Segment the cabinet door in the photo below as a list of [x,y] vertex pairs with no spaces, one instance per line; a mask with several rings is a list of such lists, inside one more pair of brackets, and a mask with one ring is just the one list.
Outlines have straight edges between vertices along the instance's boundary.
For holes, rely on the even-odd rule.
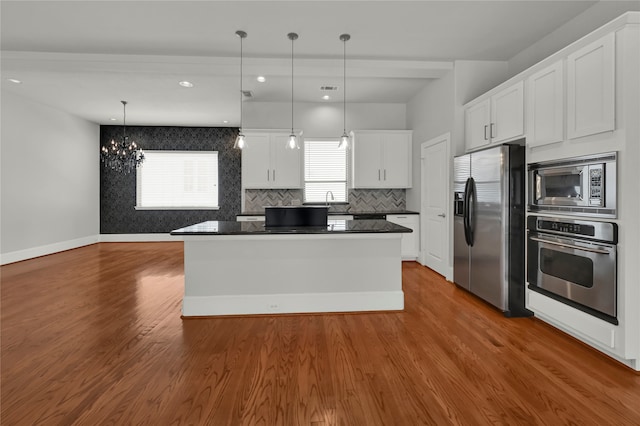
[[387,215],[387,221],[404,226],[413,230],[413,233],[403,233],[401,241],[401,255],[403,260],[415,260],[418,258],[420,249],[419,246],[419,239],[420,235],[419,230],[419,215]]
[[269,188],[271,184],[270,149],[270,136],[267,134],[252,134],[246,133],[247,148],[243,149],[241,155],[242,173],[242,180],[244,188]]
[[568,56],[567,65],[567,136],[571,139],[612,130],[615,128],[614,116],[615,102],[615,34],[611,33]]
[[534,146],[563,141],[564,122],[563,61],[561,60],[548,67],[539,71],[528,78],[527,83],[527,145]]
[[465,110],[465,145],[467,151],[489,144],[490,104],[489,98],[487,100],[470,107]]
[[386,133],[381,135],[383,140],[382,144],[383,152],[382,162],[381,183],[383,188],[411,188],[411,135],[406,133]]
[[491,106],[491,121],[489,129],[490,137],[492,143],[502,142],[516,137],[524,135],[524,83],[521,81],[493,95],[490,100]]
[[301,187],[301,155],[302,151],[299,149],[290,149],[285,146],[288,139],[289,135],[281,134],[276,135],[271,135],[271,167],[272,171],[271,180],[271,188],[284,189],[292,189]]
[[352,153],[352,184],[353,188],[380,188],[382,184],[382,142],[380,133],[356,133],[354,139]]

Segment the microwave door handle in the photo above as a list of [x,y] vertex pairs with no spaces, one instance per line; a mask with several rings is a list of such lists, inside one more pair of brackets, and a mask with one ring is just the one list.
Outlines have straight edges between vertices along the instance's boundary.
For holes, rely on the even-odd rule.
[[590,248],[563,243],[557,242],[530,236],[529,238],[534,241],[555,245],[563,247],[590,252],[599,254],[603,254],[607,255],[611,254],[608,251],[604,250]]

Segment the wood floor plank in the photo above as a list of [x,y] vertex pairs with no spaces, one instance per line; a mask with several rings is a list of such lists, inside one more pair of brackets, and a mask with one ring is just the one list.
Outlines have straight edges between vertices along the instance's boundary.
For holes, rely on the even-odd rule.
[[180,313],[183,290],[183,247],[181,243],[103,243],[1,267],[1,354],[0,425],[166,424],[171,425],[465,425],[640,425],[640,375],[535,318],[508,319],[476,297],[445,281],[442,277],[412,261],[403,263],[404,312],[298,315],[182,319]]

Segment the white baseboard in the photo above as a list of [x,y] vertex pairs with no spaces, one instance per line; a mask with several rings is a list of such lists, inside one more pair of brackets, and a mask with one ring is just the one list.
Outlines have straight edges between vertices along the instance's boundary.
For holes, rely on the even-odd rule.
[[70,240],[60,242],[6,253],[0,255],[0,265],[3,265],[30,259],[59,252],[97,243],[100,240],[98,235],[97,235]]
[[145,234],[100,234],[99,242],[158,242],[179,241],[183,241],[183,238],[180,236],[172,236],[168,233],[149,233]]
[[384,292],[319,293],[299,294],[232,295],[214,296],[184,296],[182,313],[184,317],[194,316],[210,316],[233,315],[309,313],[404,310],[404,293],[400,291]]

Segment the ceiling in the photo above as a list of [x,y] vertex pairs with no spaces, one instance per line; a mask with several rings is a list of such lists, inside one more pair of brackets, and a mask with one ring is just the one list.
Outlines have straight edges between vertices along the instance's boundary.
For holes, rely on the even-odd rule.
[[[2,88],[63,110],[99,124],[118,124],[122,118],[121,100],[127,100],[127,124],[140,125],[230,126],[239,124],[239,102],[240,40],[234,32],[243,29],[249,36],[243,41],[244,71],[243,88],[254,93],[243,102],[291,102],[291,42],[285,34],[296,31],[300,36],[294,43],[294,94],[296,102],[343,102],[343,47],[346,47],[347,102],[388,103],[405,103],[426,84],[451,70],[453,60],[507,60],[595,4],[595,1],[162,1],[4,1],[0,4],[2,64]],[[329,101],[322,101],[320,86],[339,86]],[[352,38],[345,46],[339,39],[341,33],[349,33]],[[183,80],[192,81],[194,88],[183,88],[177,84]],[[266,83],[256,82],[257,75],[265,75]],[[9,83],[8,78],[20,79],[22,84]]]

